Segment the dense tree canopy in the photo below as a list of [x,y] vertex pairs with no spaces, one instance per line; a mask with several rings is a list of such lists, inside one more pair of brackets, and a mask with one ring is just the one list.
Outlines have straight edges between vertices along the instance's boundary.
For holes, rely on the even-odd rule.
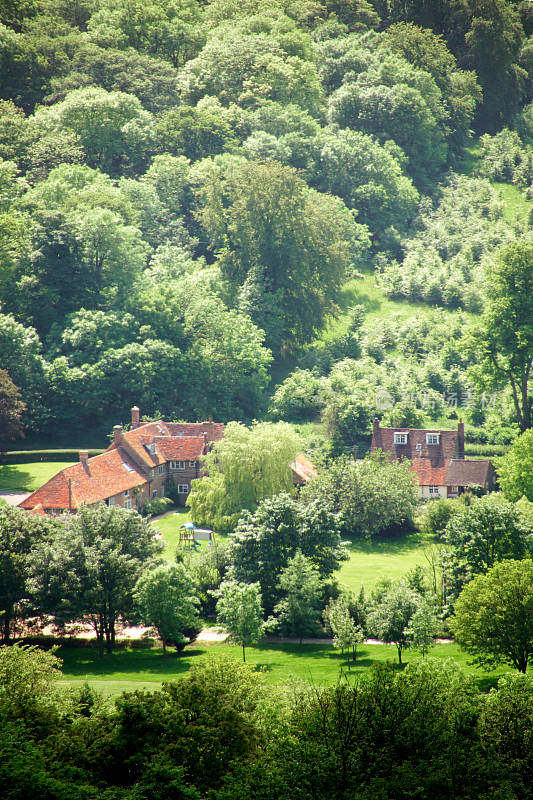
[[[290,354],[306,369],[314,344],[343,302],[343,285],[358,271],[377,268],[380,284],[392,297],[477,312],[483,308],[485,276],[493,250],[521,233],[482,177],[528,187],[531,181],[532,29],[527,7],[498,0],[447,0],[431,3],[348,0],[308,3],[219,0],[203,5],[191,0],[101,0],[5,2],[0,21],[0,304],[19,326],[37,331],[41,363],[33,381],[20,380],[10,366],[12,347],[0,355],[0,369],[7,369],[28,408],[23,420],[31,433],[49,433],[60,418],[66,430],[76,424],[79,391],[94,399],[81,414],[93,426],[105,414],[121,415],[135,388],[127,372],[141,373],[139,402],[148,413],[169,409],[178,417],[253,420],[268,407],[268,370]],[[323,411],[337,450],[347,445],[351,430],[363,435],[368,431],[367,386],[345,394],[320,392],[306,416]],[[107,339],[109,347],[82,360],[64,347],[76,315],[91,311],[132,315],[131,336]],[[383,343],[375,330],[362,339],[335,331],[317,366],[324,376],[336,360],[366,356],[384,361]],[[410,383],[428,389],[418,360],[404,353]],[[478,168],[467,165],[473,129],[484,134]],[[480,360],[472,353],[449,379],[466,392],[465,368]],[[393,418],[403,424],[413,420],[413,404],[404,400]],[[502,425],[507,431],[514,421],[508,413]]]

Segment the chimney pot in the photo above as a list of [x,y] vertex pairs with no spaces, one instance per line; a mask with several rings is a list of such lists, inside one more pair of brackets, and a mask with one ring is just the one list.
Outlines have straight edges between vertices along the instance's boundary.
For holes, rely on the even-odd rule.
[[458,459],[465,459],[465,447],[464,424],[461,418],[460,419],[458,425]]
[[89,452],[86,450],[82,450],[80,451],[79,452],[79,459],[82,464],[87,465],[88,463],[89,456]]
[[115,425],[113,429],[113,432],[114,442],[116,442],[120,441],[123,435],[123,429],[122,425]]
[[140,410],[138,406],[131,407],[131,428],[134,429],[138,428],[140,425]]

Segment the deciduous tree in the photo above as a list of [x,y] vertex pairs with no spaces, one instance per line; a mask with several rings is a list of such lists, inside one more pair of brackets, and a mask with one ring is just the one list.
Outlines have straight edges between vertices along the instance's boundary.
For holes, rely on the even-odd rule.
[[491,667],[504,663],[510,664],[524,674],[533,658],[533,563],[530,558],[521,561],[509,560],[498,563],[485,574],[479,575],[466,585],[455,604],[455,615],[450,622],[456,638],[474,658],[476,663]]
[[479,368],[471,370],[479,385],[496,387],[511,386],[517,421],[522,432],[533,426],[529,388],[533,366],[533,243],[526,239],[521,239],[501,249],[488,269],[486,281],[486,305],[480,322],[473,326],[471,334],[471,351],[480,361]]
[[134,591],[134,599],[145,625],[154,625],[163,643],[163,654],[166,655],[166,646],[168,642],[180,652],[188,641],[195,639],[201,627],[197,608],[198,600],[195,595],[193,582],[182,563],[158,566],[152,570],[143,572],[137,581]]
[[218,621],[222,623],[227,629],[231,640],[242,647],[244,663],[246,660],[245,648],[258,642],[263,632],[263,611],[261,603],[260,587],[258,583],[239,583],[235,581],[224,581],[215,594],[218,598],[216,608]]
[[197,524],[205,524],[221,532],[229,531],[233,528],[244,510],[254,511],[262,500],[282,492],[292,493],[292,473],[290,466],[300,447],[299,439],[287,423],[255,423],[250,428],[235,422],[226,426],[224,439],[214,445],[203,461],[209,476],[193,483],[189,499],[192,516]]

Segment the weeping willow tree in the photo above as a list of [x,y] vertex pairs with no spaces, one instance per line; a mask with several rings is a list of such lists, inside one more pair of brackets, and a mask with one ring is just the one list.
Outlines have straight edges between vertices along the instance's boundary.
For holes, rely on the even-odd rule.
[[243,510],[254,511],[262,500],[282,492],[293,493],[292,473],[290,465],[301,448],[300,439],[288,423],[254,423],[250,428],[233,421],[226,428],[225,435],[203,459],[203,467],[208,476],[193,482],[189,500],[192,516],[196,524],[208,526],[220,532],[227,532],[234,528]]

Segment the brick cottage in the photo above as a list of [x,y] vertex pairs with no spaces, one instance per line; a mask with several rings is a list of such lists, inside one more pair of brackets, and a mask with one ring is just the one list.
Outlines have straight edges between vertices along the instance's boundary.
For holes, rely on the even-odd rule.
[[487,491],[491,490],[495,484],[495,473],[492,463],[488,460],[469,460],[465,458],[464,437],[464,424],[460,420],[457,431],[407,428],[380,428],[379,420],[374,419],[371,451],[381,450],[392,460],[410,460],[411,470],[416,474],[422,497],[429,499],[441,497],[453,497],[464,492],[467,487],[478,486]]

